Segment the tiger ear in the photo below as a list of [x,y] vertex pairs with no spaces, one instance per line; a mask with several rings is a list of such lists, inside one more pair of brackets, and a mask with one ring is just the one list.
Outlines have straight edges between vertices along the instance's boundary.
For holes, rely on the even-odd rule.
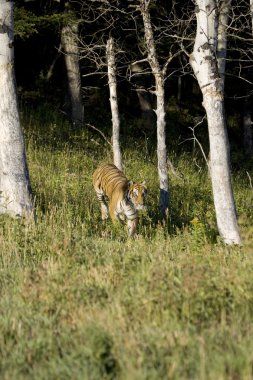
[[140,183],[144,186],[146,186],[146,181],[142,181],[144,182]]
[[132,186],[133,185],[133,181],[131,180],[129,181],[128,182],[128,187]]

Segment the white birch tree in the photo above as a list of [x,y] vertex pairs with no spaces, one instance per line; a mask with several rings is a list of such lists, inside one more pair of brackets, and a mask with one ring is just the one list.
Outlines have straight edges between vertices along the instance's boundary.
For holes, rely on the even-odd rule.
[[120,144],[120,120],[118,106],[117,87],[116,70],[115,49],[115,45],[113,37],[109,37],[107,42],[106,49],[107,62],[108,72],[108,81],[110,96],[110,102],[112,118],[112,140],[113,156],[113,160],[114,164],[118,167],[118,169],[122,170],[122,158]]
[[205,109],[207,117],[210,149],[210,169],[214,202],[218,230],[225,243],[230,244],[241,244],[241,239],[238,226],[234,199],[231,181],[229,150],[229,145],[226,127],[224,104],[224,99],[223,82],[218,70],[217,53],[218,27],[218,10],[217,6],[218,2],[214,0],[196,0],[196,8],[197,28],[195,41],[193,51],[190,57],[190,62],[203,95],[203,105]]
[[163,219],[168,213],[168,201],[169,197],[168,172],[167,158],[166,137],[165,105],[164,78],[164,73],[160,66],[157,55],[149,11],[150,0],[140,0],[140,9],[143,21],[144,29],[145,41],[147,49],[148,61],[155,79],[155,83],[156,87],[155,91],[156,99],[156,109],[155,111],[157,119],[157,150],[158,170],[160,189],[160,209]]
[[33,206],[31,196],[31,189],[26,158],[24,142],[20,124],[17,97],[14,68],[14,49],[13,44],[14,36],[13,32],[14,26],[13,14],[14,2],[6,0],[1,0],[0,3],[0,214],[8,214],[12,216],[33,217]]

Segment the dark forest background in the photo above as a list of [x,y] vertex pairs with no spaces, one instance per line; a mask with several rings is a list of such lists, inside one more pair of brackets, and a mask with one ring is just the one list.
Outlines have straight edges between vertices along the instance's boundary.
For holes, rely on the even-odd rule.
[[[122,142],[128,138],[148,137],[152,140],[156,137],[155,116],[151,111],[148,124],[141,111],[135,87],[139,84],[144,89],[151,104],[154,100],[152,92],[153,79],[146,62],[142,64],[143,76],[128,78],[130,63],[145,59],[142,22],[141,17],[133,10],[135,1],[110,1],[104,17],[98,17],[102,10],[100,1],[15,1],[15,64],[19,98],[21,107],[37,107],[45,104],[68,118],[70,114],[66,69],[60,46],[60,38],[62,26],[74,18],[79,22],[80,54],[80,68],[82,79],[82,93],[84,108],[84,129],[87,123],[92,123],[99,129],[110,135],[111,120],[106,70],[105,46],[108,35],[113,35],[117,42],[118,53],[117,57],[118,89]],[[193,149],[192,128],[198,123],[195,133],[208,155],[208,137],[205,119],[200,123],[205,114],[201,101],[200,90],[189,66],[187,53],[192,51],[196,27],[193,2],[154,1],[151,10],[151,18],[156,41],[159,60],[162,66],[170,55],[173,57],[167,69],[165,86],[166,96],[166,109],[168,148],[175,150],[189,150]],[[252,40],[251,19],[247,2],[241,1],[234,3],[230,21],[225,89],[225,101],[229,136],[233,166],[239,168],[245,156],[249,165],[252,149],[244,135],[244,126],[243,121],[246,114],[251,116],[252,99]],[[91,55],[86,52],[90,49],[96,52]]]

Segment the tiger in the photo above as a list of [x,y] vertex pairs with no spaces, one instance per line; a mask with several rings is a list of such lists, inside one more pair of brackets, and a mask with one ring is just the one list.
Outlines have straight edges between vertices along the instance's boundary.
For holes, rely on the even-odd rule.
[[138,223],[138,210],[146,210],[146,203],[147,189],[145,181],[141,183],[137,183],[132,181],[129,181],[122,171],[118,169],[115,165],[106,163],[101,165],[93,172],[93,186],[101,207],[102,220],[108,219],[108,209],[107,200],[109,200],[109,214],[113,223],[127,219],[128,236],[132,238],[136,236],[136,231]]

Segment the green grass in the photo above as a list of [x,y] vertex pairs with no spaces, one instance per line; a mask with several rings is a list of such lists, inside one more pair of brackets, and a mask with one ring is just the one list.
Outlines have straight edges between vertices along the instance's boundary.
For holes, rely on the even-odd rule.
[[[125,227],[114,228],[110,222],[101,223],[99,208],[91,183],[92,172],[99,162],[110,158],[110,151],[100,137],[86,131],[71,132],[67,124],[49,115],[47,120],[36,116],[23,118],[25,130],[29,168],[36,205],[37,221],[33,226],[1,216],[0,223],[0,374],[1,380],[20,379],[52,380],[59,379],[83,380],[117,379],[121,380],[194,379],[253,379],[253,293],[252,190],[249,185],[247,174],[242,171],[234,176],[235,193],[244,243],[243,247],[225,247],[217,236],[209,178],[203,165],[201,173],[186,154],[172,155],[178,177],[170,173],[171,213],[167,226],[158,223],[158,183],[154,155],[149,155],[145,147],[134,148],[124,147],[125,172],[132,180],[145,179],[149,188],[148,213],[141,215],[138,237],[135,241],[127,239]],[[145,159],[140,160],[140,148]]]

